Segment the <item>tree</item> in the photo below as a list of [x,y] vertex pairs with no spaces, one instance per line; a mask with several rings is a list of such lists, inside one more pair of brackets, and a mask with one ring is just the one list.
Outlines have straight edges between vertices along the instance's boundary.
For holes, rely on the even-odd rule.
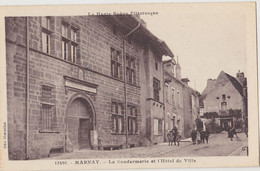
[[235,110],[231,109],[229,111],[229,115],[232,117],[240,118],[241,116],[241,110],[239,109],[233,109]]
[[205,115],[203,116],[207,119],[209,119],[212,118],[210,119],[217,118],[219,116],[217,112],[207,112],[203,114]]

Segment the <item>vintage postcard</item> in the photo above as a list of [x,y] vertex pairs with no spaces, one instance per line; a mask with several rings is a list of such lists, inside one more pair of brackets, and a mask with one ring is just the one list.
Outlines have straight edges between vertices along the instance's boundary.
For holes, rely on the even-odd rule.
[[0,142],[1,146],[0,157],[0,168],[4,170],[62,170],[161,168],[233,167],[250,167],[259,165],[258,105],[256,23],[256,3],[251,2],[231,3],[177,3],[155,4],[83,5],[18,6],[0,7],[0,25],[1,89]]

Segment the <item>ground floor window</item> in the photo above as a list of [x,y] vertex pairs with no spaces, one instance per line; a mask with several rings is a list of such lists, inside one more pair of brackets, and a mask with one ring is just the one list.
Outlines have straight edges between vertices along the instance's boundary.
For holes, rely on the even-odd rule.
[[110,115],[112,116],[111,121],[111,132],[117,134],[122,134],[124,131],[124,108],[123,103],[117,102],[112,102],[111,109],[112,114]]
[[41,119],[42,119],[41,126],[41,131],[52,131],[56,128],[56,124],[55,109],[53,105],[43,104],[42,103]]
[[120,134],[123,133],[123,118],[125,117],[117,115],[112,115],[112,133],[116,133]]
[[128,133],[131,134],[136,134],[138,132],[137,121],[137,107],[133,105],[128,105],[127,107],[128,123]]
[[161,135],[162,133],[163,127],[163,123],[162,119],[154,119],[153,125],[154,127],[154,135]]

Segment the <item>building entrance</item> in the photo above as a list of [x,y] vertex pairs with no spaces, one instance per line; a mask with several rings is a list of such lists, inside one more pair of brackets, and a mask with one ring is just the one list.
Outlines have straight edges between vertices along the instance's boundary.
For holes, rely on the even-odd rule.
[[90,148],[91,143],[90,142],[90,132],[93,128],[93,112],[91,107],[89,103],[83,98],[77,98],[73,100],[68,109],[67,119],[68,133],[69,143],[70,141],[73,148],[74,149],[79,149]]

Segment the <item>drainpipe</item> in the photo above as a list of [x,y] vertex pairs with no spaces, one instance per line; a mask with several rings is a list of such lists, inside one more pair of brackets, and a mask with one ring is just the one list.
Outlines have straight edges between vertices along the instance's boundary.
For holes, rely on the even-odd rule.
[[28,17],[26,17],[26,87],[27,85],[26,90],[26,137],[25,154],[25,159],[29,159],[28,152],[29,133],[29,24]]
[[163,104],[164,102],[163,111],[164,124],[163,129],[163,141],[166,142],[166,134],[165,136],[166,132],[166,114],[165,109],[166,111],[165,107],[166,109],[165,94],[165,85],[164,74],[165,70],[164,67],[164,63],[162,60],[162,77],[163,83],[162,81],[163,86],[162,84],[163,92]]
[[125,105],[125,121],[126,125],[125,123],[126,127],[125,125],[126,131],[126,148],[128,148],[128,127],[127,112],[127,89],[126,85],[127,87],[126,82],[126,38],[139,28],[141,24],[141,20],[136,27],[123,37],[123,50],[124,66],[124,89]]

